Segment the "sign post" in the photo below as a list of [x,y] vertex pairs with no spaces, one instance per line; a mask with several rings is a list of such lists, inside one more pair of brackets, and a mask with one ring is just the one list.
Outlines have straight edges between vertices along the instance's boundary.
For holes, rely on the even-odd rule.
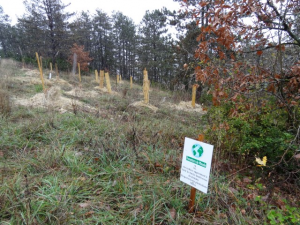
[[189,213],[193,212],[195,203],[196,189],[204,193],[207,193],[211,164],[212,157],[213,151],[213,146],[200,141],[194,140],[189,138],[185,138],[184,150],[183,155],[181,171],[180,178],[181,181],[191,186],[192,186],[190,199],[189,206]]

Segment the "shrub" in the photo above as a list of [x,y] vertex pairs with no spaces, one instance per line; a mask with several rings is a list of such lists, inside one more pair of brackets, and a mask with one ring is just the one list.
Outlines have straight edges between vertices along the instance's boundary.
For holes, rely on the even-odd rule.
[[[246,101],[244,106],[240,106],[237,110],[234,105],[230,103],[225,103],[220,106],[210,108],[206,116],[211,126],[206,131],[206,138],[220,149],[220,157],[227,159],[231,159],[235,158],[237,162],[247,164],[255,161],[255,157],[260,157],[267,156],[269,166],[278,163],[282,159],[286,162],[291,159],[297,147],[297,143],[294,142],[295,134],[288,131],[286,127],[287,121],[287,117],[285,111],[281,109],[274,109],[271,102],[267,105],[258,107],[250,107]],[[289,163],[285,163],[284,168],[289,170],[293,170],[293,164]]]

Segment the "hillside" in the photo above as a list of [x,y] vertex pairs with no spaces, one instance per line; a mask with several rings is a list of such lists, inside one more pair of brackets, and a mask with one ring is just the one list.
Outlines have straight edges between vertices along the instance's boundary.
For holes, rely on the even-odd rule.
[[[197,104],[195,110],[190,105],[190,93],[165,91],[157,87],[150,87],[150,105],[143,105],[143,93],[141,84],[134,84],[132,90],[128,81],[124,80],[118,84],[111,74],[112,93],[107,93],[105,89],[100,89],[94,75],[82,76],[82,82],[78,83],[78,78],[61,72],[59,78],[45,79],[46,93],[43,92],[38,70],[34,68],[24,68],[19,64],[11,60],[2,60],[0,66],[1,89],[0,96],[1,113],[0,122],[1,129],[0,142],[0,224],[161,224],[267,224],[278,221],[282,224],[300,224],[300,218],[297,192],[285,192],[276,187],[270,194],[269,187],[255,171],[256,165],[247,165],[247,171],[230,168],[230,162],[221,162],[214,158],[209,186],[209,194],[197,192],[195,213],[188,213],[187,207],[191,188],[179,180],[184,138],[189,137],[195,139],[210,125],[207,121],[207,111]],[[44,77],[49,74],[49,70],[44,70]]]

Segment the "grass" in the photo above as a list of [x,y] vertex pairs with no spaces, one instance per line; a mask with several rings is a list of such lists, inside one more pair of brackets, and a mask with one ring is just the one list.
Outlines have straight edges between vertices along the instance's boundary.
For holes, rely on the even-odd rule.
[[[183,142],[185,136],[196,139],[208,123],[198,114],[173,110],[160,103],[164,92],[157,90],[150,92],[150,103],[160,108],[156,113],[144,108],[135,109],[129,106],[132,102],[142,99],[137,93],[142,91],[140,86],[135,85],[134,90],[128,90],[125,97],[122,92],[128,83],[124,82],[123,87],[118,86],[120,95],[99,94],[97,98],[78,98],[79,100],[99,109],[99,115],[79,109],[75,115],[72,111],[63,114],[50,110],[13,105],[10,115],[0,118],[0,168],[1,172],[0,183],[0,225],[13,224],[263,224],[271,221],[267,216],[274,205],[269,205],[255,199],[255,196],[264,196],[268,190],[258,181],[254,181],[250,189],[237,174],[233,176],[222,173],[217,169],[212,169],[209,191],[207,195],[197,192],[195,213],[187,213],[187,204],[189,199],[190,187],[179,180]],[[82,90],[92,90],[95,85],[90,77],[83,77]],[[165,92],[166,98],[176,102],[180,101],[175,94]],[[33,92],[23,88],[19,89],[20,94]],[[33,91],[38,92],[34,85],[28,85]],[[12,92],[6,91],[12,95],[16,93],[15,88]],[[117,89],[111,81],[113,90]]]

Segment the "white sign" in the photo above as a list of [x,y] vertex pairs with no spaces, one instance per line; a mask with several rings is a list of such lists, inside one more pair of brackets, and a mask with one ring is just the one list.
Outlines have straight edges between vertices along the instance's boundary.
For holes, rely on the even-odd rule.
[[185,138],[184,149],[182,163],[180,179],[183,182],[207,194],[209,179],[213,150],[213,146],[205,143],[188,138]]

